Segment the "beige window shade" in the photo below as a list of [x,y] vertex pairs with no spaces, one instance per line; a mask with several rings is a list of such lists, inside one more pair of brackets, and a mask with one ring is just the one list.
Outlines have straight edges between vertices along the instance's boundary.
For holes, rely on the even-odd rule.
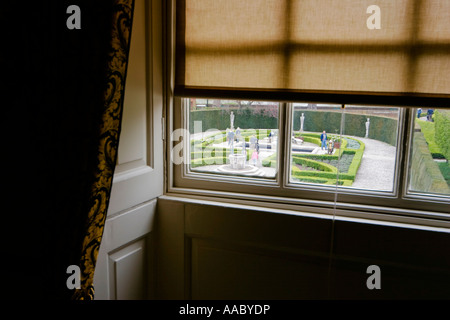
[[[317,97],[321,100],[335,101],[352,97],[369,102],[385,97],[400,104],[432,103],[449,107],[450,88],[450,0],[296,0],[178,0],[177,5],[176,38],[177,36],[175,94],[218,95],[230,97],[260,96],[264,98],[288,96],[293,98],[306,97]],[[366,22],[373,13],[367,13],[367,8],[374,4],[380,8],[380,29],[369,29]]]

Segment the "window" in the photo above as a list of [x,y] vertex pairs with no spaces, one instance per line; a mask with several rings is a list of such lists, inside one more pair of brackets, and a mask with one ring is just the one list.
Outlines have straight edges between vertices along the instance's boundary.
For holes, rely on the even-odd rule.
[[393,192],[396,173],[397,153],[397,142],[399,134],[399,123],[400,109],[382,107],[309,104],[294,103],[292,110],[292,122],[290,156],[290,182],[298,184],[316,184],[326,186],[339,186],[349,188]]
[[187,99],[186,103],[189,110],[190,156],[190,170],[200,172],[246,177],[275,178],[277,173],[278,153],[278,141],[279,103],[273,102],[231,100]]
[[413,132],[411,140],[409,164],[409,181],[408,190],[410,194],[417,196],[427,195],[430,196],[450,195],[450,165],[448,161],[450,156],[450,110],[436,110],[429,108],[416,108],[414,113]]
[[[449,145],[448,122],[450,118],[450,110],[434,109],[432,114],[428,114],[428,109],[357,105],[322,104],[302,102],[290,103],[259,101],[190,98],[178,100],[176,114],[181,115],[175,123],[177,128],[184,128],[184,138],[173,137],[171,153],[184,154],[185,161],[173,166],[173,189],[184,194],[195,195],[216,194],[235,199],[255,199],[275,202],[332,207],[338,202],[345,208],[363,206],[379,212],[399,211],[403,213],[429,216],[428,212],[438,212],[441,218],[447,216],[450,198],[449,187],[449,166],[445,148]],[[324,130],[327,139],[321,138]]]
[[[448,221],[450,200],[448,159],[450,94],[447,75],[450,71],[448,61],[449,35],[445,13],[450,5],[447,1],[379,1],[384,23],[379,32],[366,28],[366,9],[349,2],[339,6],[333,1],[263,1],[213,1],[178,0],[173,2],[174,10],[170,12],[174,39],[169,45],[172,56],[170,75],[172,132],[183,131],[171,136],[168,157],[183,157],[183,161],[169,164],[170,174],[169,191],[191,196],[217,195],[230,201],[265,202],[269,205],[324,212],[329,209],[347,210],[346,214],[363,211],[380,219],[395,220],[400,216],[414,217],[419,225],[425,221]],[[427,121],[428,108],[434,112]]]

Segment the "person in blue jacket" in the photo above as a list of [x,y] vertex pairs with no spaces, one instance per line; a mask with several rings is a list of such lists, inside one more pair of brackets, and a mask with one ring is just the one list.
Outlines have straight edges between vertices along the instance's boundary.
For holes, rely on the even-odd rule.
[[320,137],[321,141],[321,149],[322,151],[325,147],[325,151],[327,148],[327,135],[325,130],[324,130]]
[[427,114],[427,121],[433,121],[432,117],[434,112],[434,110],[432,109],[428,109]]

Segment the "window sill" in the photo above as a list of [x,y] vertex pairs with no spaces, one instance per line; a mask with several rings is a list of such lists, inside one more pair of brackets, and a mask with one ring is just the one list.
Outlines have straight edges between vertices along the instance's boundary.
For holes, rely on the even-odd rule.
[[245,194],[194,189],[173,188],[159,198],[188,203],[193,203],[214,206],[222,206],[274,213],[333,220],[381,225],[386,226],[392,226],[438,232],[450,233],[450,215],[438,212],[424,211],[369,205],[363,205],[347,203],[337,203],[325,201],[313,200],[304,200],[291,198],[264,196],[251,194]]

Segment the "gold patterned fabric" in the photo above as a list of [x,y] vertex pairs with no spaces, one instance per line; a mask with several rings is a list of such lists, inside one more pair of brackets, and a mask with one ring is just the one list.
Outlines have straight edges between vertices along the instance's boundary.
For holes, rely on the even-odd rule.
[[80,265],[81,273],[81,288],[76,290],[73,298],[83,300],[92,300],[94,296],[93,278],[98,253],[103,233],[111,190],[113,175],[117,157],[118,145],[121,124],[126,74],[134,4],[134,0],[116,0],[113,9],[111,48],[109,55],[107,87],[104,96],[104,104],[98,149],[98,162],[95,174],[95,180],[92,188],[88,218],[86,226],[86,234],[83,241]]

